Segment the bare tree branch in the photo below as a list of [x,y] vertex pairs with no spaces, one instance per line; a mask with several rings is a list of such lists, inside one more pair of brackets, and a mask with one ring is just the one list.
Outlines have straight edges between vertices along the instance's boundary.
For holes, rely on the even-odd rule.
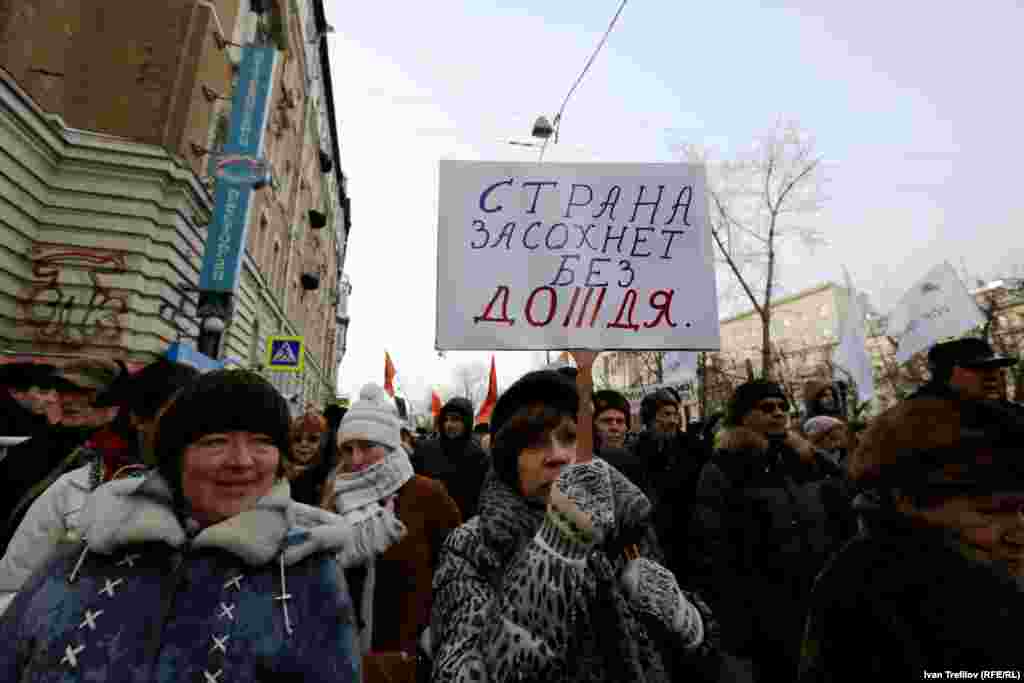
[[[761,374],[771,376],[774,366],[771,328],[773,300],[781,279],[780,244],[791,238],[797,238],[808,251],[826,242],[823,236],[817,229],[795,226],[788,222],[789,216],[815,214],[823,207],[823,163],[815,154],[813,140],[803,136],[797,124],[779,122],[772,131],[762,137],[754,151],[739,158],[709,167],[709,192],[713,201],[711,223],[712,237],[725,263],[761,320]],[[707,164],[710,156],[707,150],[691,145],[681,148],[688,159]],[[709,377],[718,371],[712,364]]]

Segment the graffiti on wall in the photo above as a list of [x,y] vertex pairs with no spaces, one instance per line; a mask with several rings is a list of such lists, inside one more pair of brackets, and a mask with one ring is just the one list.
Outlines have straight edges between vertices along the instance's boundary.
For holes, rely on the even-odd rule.
[[43,243],[36,243],[29,251],[32,267],[33,281],[23,289],[19,298],[20,322],[37,342],[80,348],[87,345],[111,346],[120,344],[124,331],[124,317],[128,310],[130,291],[110,287],[105,280],[112,274],[124,273],[127,269],[125,252],[112,250]]

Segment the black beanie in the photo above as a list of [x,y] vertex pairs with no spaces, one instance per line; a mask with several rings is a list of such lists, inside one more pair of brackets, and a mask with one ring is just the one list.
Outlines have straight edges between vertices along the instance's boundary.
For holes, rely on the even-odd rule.
[[175,392],[196,380],[200,375],[199,371],[190,366],[161,358],[149,364],[132,376],[126,391],[125,398],[120,404],[141,418],[152,419]]
[[596,422],[600,414],[608,410],[617,410],[621,412],[625,415],[626,428],[629,429],[631,420],[631,409],[628,401],[621,393],[611,390],[603,390],[593,393],[593,399],[594,409],[593,414],[593,418]]
[[725,423],[730,426],[739,426],[746,415],[753,410],[760,401],[766,398],[777,398],[785,401],[788,407],[789,401],[779,385],[769,380],[757,379],[738,386],[730,400]]
[[641,402],[640,418],[644,426],[649,428],[656,416],[659,408],[665,405],[670,405],[678,407],[679,401],[675,392],[665,388],[662,388],[644,396]]
[[245,431],[268,435],[279,450],[282,463],[290,458],[290,415],[287,402],[269,382],[254,372],[233,369],[213,371],[203,375],[182,391],[159,419],[154,451],[158,469],[176,493],[180,496],[182,456],[186,448],[200,438],[209,434],[237,431]]
[[500,396],[491,416],[490,424],[492,465],[498,477],[519,492],[518,456],[526,444],[501,431],[510,418],[523,407],[531,403],[539,402],[551,407],[561,414],[576,415],[579,404],[579,395],[575,383],[563,373],[551,370],[541,370],[528,373],[520,378]]

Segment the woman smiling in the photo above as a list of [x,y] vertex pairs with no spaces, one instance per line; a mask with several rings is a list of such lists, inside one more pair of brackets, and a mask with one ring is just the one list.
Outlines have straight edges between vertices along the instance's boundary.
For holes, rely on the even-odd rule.
[[29,580],[0,622],[0,680],[30,682],[55,680],[194,681],[358,681],[360,674],[350,601],[339,561],[353,540],[339,516],[293,502],[281,473],[290,448],[287,402],[261,376],[245,371],[218,371],[203,376],[179,395],[160,417],[155,436],[156,471],[143,478],[115,481],[96,489],[84,517],[86,543],[53,560]]

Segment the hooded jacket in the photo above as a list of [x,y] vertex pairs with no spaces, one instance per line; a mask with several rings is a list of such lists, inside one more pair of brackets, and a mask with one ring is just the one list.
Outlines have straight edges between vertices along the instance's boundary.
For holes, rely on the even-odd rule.
[[[459,508],[463,519],[467,520],[476,515],[481,487],[489,466],[486,454],[472,437],[473,412],[471,403],[466,398],[456,397],[449,400],[441,410],[438,418],[440,433],[438,438],[428,441],[418,448],[412,459],[418,474],[441,481]],[[455,439],[448,438],[443,427],[445,418],[450,412],[462,417],[465,428],[463,434]]]
[[777,676],[794,678],[806,605],[815,576],[843,540],[839,526],[830,516],[830,510],[842,507],[827,500],[838,495],[838,480],[826,477],[821,461],[809,444],[793,432],[777,442],[741,426],[722,432],[714,458],[701,470],[692,529],[694,583],[708,599],[723,625],[723,646],[729,652],[788,670],[769,669]]
[[0,621],[0,680],[38,683],[73,679],[157,683],[199,680],[227,682],[288,681],[347,683],[360,680],[360,667],[354,639],[353,612],[341,568],[351,550],[351,530],[335,515],[290,501],[287,482],[281,482],[252,509],[190,535],[172,509],[172,492],[157,473],[149,477],[114,481],[99,488],[90,499],[84,522],[88,545],[77,544],[55,558],[29,580]]
[[[699,609],[704,625],[704,641],[695,651],[688,651],[668,633],[641,619],[623,594],[616,578],[627,562],[620,550],[634,542],[641,557],[660,559],[642,529],[648,524],[650,505],[642,493],[614,468],[595,458],[594,465],[605,470],[612,483],[615,528],[602,547],[572,561],[548,551],[532,585],[511,579],[513,568],[523,559],[544,523],[545,508],[529,503],[491,470],[481,495],[480,514],[454,531],[443,545],[440,565],[434,577],[434,601],[431,625],[435,659],[432,682],[439,683],[506,683],[512,681],[547,683],[700,680],[703,674],[713,678],[718,666],[718,627],[705,604],[692,594],[686,596]],[[522,627],[516,615],[527,611],[540,590],[548,594],[548,613],[534,619],[547,625],[543,631]]]
[[806,636],[802,646],[799,680],[803,683],[841,683],[870,680],[920,680],[922,672],[1008,670],[1024,669],[1024,653],[1020,650],[1019,615],[1024,613],[1024,591],[1008,576],[965,557],[953,545],[951,536],[944,529],[924,527],[867,496],[858,498],[857,508],[864,523],[863,530],[830,561],[815,584],[807,620]]

